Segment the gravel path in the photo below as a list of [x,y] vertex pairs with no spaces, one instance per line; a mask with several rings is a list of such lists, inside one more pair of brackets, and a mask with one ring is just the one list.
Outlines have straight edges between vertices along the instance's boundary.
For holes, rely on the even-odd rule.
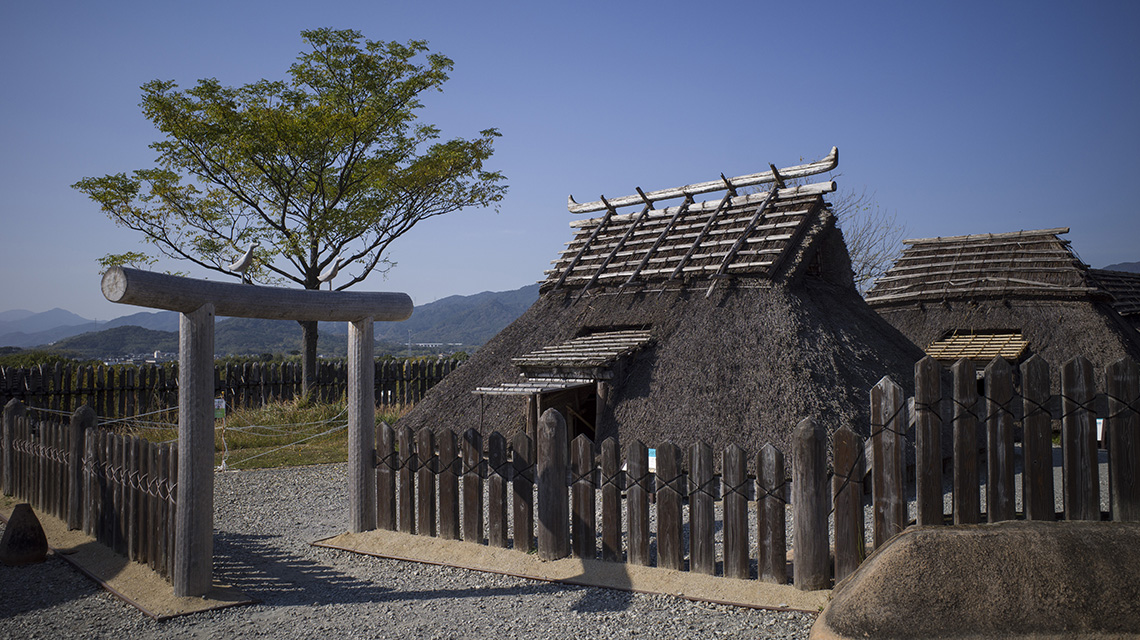
[[0,565],[0,638],[110,637],[155,638],[281,637],[448,638],[806,638],[815,615],[793,612],[773,612],[698,603],[667,596],[641,595],[604,589],[559,585],[456,569],[387,560],[309,546],[308,542],[347,531],[347,496],[345,464],[219,473],[215,481],[215,576],[263,602],[156,623],[110,595],[58,557],[31,567],[11,568]]

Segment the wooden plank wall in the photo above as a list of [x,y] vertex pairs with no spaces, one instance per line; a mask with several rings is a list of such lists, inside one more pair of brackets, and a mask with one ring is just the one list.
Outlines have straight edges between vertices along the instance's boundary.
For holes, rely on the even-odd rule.
[[[165,364],[94,366],[57,365],[26,368],[0,367],[0,405],[14,398],[28,406],[67,414],[84,404],[91,406],[102,419],[138,416],[165,409],[174,410],[177,404],[177,364]],[[215,369],[216,397],[223,397],[230,408],[260,407],[267,403],[290,400],[300,393],[301,372],[299,363],[249,363],[217,365]],[[461,360],[440,359],[436,360],[388,360],[375,362],[375,392],[377,405],[413,404],[419,401],[428,390],[461,364]],[[345,397],[348,382],[347,362],[319,362],[316,397],[322,402],[333,402]]]
[[[435,437],[399,432],[396,454],[388,426],[378,427],[378,462],[380,528],[416,532],[413,517],[420,523],[417,533],[532,551],[549,560],[569,555],[780,583],[791,581],[801,589],[825,588],[853,572],[872,550],[915,521],[908,518],[907,487],[918,487],[916,511],[923,525],[991,521],[1016,518],[1140,520],[1140,380],[1135,363],[1123,361],[1107,368],[1109,467],[1112,489],[1109,511],[1102,512],[1088,365],[1081,358],[1067,365],[1061,402],[1049,399],[1049,366],[1035,356],[1021,365],[1021,388],[1014,394],[1012,368],[1003,361],[989,364],[980,397],[973,364],[960,361],[948,375],[929,357],[916,365],[916,399],[906,403],[899,386],[886,377],[871,391],[870,443],[846,426],[831,431],[807,418],[797,427],[789,470],[783,453],[766,444],[754,455],[733,444],[720,453],[699,442],[684,450],[668,442],[656,447],[656,473],[648,471],[646,445],[634,440],[622,448],[611,438],[597,446],[583,435],[567,443],[564,420],[552,409],[541,416],[538,443],[520,433],[508,443],[499,433],[436,431]],[[1014,450],[1009,441],[1018,420],[1024,428],[1025,470],[1021,477],[1026,504],[1019,512],[1011,497]],[[1065,497],[1063,513],[1054,508],[1051,424],[1065,425],[1062,440],[1066,471],[1059,490]],[[786,520],[789,501],[796,525],[792,542],[799,563],[789,575]],[[980,483],[978,424],[989,433],[980,456],[997,481]],[[904,443],[917,444],[919,465],[905,478]],[[954,421],[953,450],[941,450],[941,421]],[[864,522],[871,508],[874,536],[869,545]],[[952,484],[950,500],[945,499],[944,481]],[[650,531],[651,511],[656,513],[656,531]],[[514,513],[514,529],[507,529],[508,513]],[[943,398],[943,382],[953,393]]]

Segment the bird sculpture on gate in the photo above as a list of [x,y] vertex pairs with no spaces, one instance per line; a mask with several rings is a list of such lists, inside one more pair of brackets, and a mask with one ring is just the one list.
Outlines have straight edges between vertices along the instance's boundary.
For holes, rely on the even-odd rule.
[[332,281],[336,276],[338,274],[343,262],[342,257],[337,257],[333,264],[328,267],[319,275],[318,279],[320,283],[328,283],[330,292],[332,289]]
[[249,268],[252,264],[256,248],[260,246],[258,241],[254,241],[249,247],[243,256],[235,262],[227,266],[226,269],[231,272],[236,272],[241,274],[242,283],[247,283],[247,273]]

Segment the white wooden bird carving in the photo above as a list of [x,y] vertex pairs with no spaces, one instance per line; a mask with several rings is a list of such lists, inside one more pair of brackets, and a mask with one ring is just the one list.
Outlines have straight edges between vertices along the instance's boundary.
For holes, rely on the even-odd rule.
[[247,283],[247,272],[253,261],[255,249],[260,246],[258,241],[254,241],[249,247],[243,256],[235,262],[225,267],[228,271],[241,273],[242,283]]
[[332,281],[336,276],[338,274],[343,262],[342,257],[337,257],[333,264],[328,267],[319,275],[318,279],[320,283],[328,283],[330,292],[332,289]]

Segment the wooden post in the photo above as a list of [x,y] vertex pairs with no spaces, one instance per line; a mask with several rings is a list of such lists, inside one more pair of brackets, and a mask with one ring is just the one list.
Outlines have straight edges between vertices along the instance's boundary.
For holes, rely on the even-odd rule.
[[712,448],[706,442],[696,442],[690,448],[690,478],[691,482],[690,501],[690,571],[714,576],[716,567],[716,556],[713,536],[715,523],[714,500],[714,474]]
[[458,455],[457,436],[455,432],[449,429],[445,429],[439,435],[439,459],[440,475],[439,480],[440,536],[447,540],[460,540],[460,500],[458,487],[461,462]]
[[978,469],[977,419],[975,412],[977,404],[976,370],[972,360],[962,358],[952,366],[954,402],[953,413],[953,434],[954,448],[953,471],[953,508],[954,524],[977,524],[980,520],[980,491]]
[[374,337],[374,319],[370,316],[349,324],[348,349],[348,365],[351,383],[348,392],[348,426],[349,452],[348,475],[351,531],[355,533],[375,529],[377,525],[377,488],[374,464],[375,456],[375,421],[373,349]]
[[3,410],[2,443],[2,452],[0,452],[0,466],[2,466],[3,494],[10,496],[14,494],[16,477],[14,471],[15,456],[14,455],[13,442],[17,419],[23,418],[27,413],[22,402],[13,398],[7,402]]
[[1106,388],[1109,399],[1109,415],[1106,421],[1108,430],[1110,489],[1110,505],[1113,522],[1140,522],[1140,376],[1136,362],[1128,358],[1124,358],[1106,367]]
[[943,514],[941,437],[941,366],[934,358],[927,356],[915,364],[916,464],[916,482],[917,524],[922,525],[944,525]]
[[84,482],[82,496],[83,507],[82,520],[83,531],[88,535],[94,537],[96,533],[97,500],[99,495],[98,470],[98,459],[96,453],[97,432],[93,426],[87,429],[83,438],[85,447],[84,458]]
[[513,541],[514,539],[514,549],[528,553],[535,549],[534,536],[533,494],[534,482],[534,441],[525,433],[518,433],[512,440],[513,457],[512,462],[513,467],[512,498],[514,521]]
[[648,467],[648,449],[640,440],[634,440],[627,445],[627,482],[627,503],[629,527],[629,543],[628,562],[644,566],[650,565],[650,536],[649,503],[650,483]]
[[415,491],[414,486],[416,459],[414,448],[414,436],[409,426],[402,426],[397,429],[397,445],[399,452],[399,532],[412,534],[416,533],[415,524]]
[[835,473],[833,479],[834,522],[835,540],[834,579],[838,582],[855,570],[865,558],[865,534],[862,499],[865,470],[864,447],[862,440],[845,424],[832,435]]
[[729,578],[748,579],[750,574],[749,559],[748,516],[749,479],[747,473],[747,458],[745,452],[738,445],[732,444],[725,448],[723,455],[723,476],[724,488],[723,493],[724,515],[724,575]]
[[508,544],[507,491],[507,454],[506,439],[497,431],[493,431],[487,439],[488,507],[488,545],[495,547],[506,548]]
[[621,505],[622,481],[620,454],[616,439],[610,437],[603,441],[601,447],[602,539],[602,560],[618,562],[623,561],[622,546],[622,524]]
[[904,529],[907,522],[906,500],[902,452],[903,433],[908,423],[902,389],[888,377],[883,377],[871,391],[872,477],[873,505],[873,538],[876,549]]
[[679,447],[671,443],[664,443],[657,447],[657,501],[658,523],[658,566],[668,569],[684,570],[684,556],[682,502],[686,495],[685,479],[681,467]]
[[482,472],[482,437],[478,430],[470,428],[464,432],[462,446],[463,474],[462,490],[463,494],[463,541],[479,544],[484,544],[484,515],[483,511],[484,487]]
[[808,417],[801,421],[792,433],[793,459],[792,500],[795,517],[793,522],[794,576],[794,586],[801,590],[818,590],[828,588],[830,572],[828,547],[827,523],[830,504],[827,477],[827,449],[828,439],[826,429]]
[[778,584],[787,584],[787,574],[785,472],[784,455],[767,442],[756,456],[757,478],[758,564],[758,576],[761,581]]
[[581,434],[573,440],[571,447],[571,455],[573,482],[571,488],[573,496],[572,503],[572,543],[574,555],[580,558],[593,560],[596,554],[596,518],[595,489],[593,478],[595,468],[594,459],[593,442],[585,434]]
[[377,528],[390,531],[397,530],[396,506],[397,504],[396,495],[397,477],[396,479],[395,437],[393,429],[386,422],[382,422],[376,426],[376,436],[377,518]]
[[1034,355],[1021,365],[1021,380],[1023,403],[1023,469],[1022,478],[1023,509],[1027,520],[1054,521],[1056,515],[1054,492],[1051,415],[1046,407],[1050,396],[1050,377],[1049,366],[1040,356]]
[[1012,380],[1010,366],[1004,358],[997,356],[987,365],[985,372],[987,424],[987,522],[1010,520],[1015,518],[1014,456],[1013,445]]
[[430,427],[423,427],[417,433],[416,443],[417,455],[419,462],[418,476],[417,517],[417,528],[421,535],[437,536],[436,485],[438,470],[438,458],[436,458],[434,433]]
[[208,592],[212,583],[213,539],[213,474],[214,432],[213,399],[214,309],[212,304],[207,303],[193,311],[180,314],[180,345],[178,470],[177,474],[178,496],[176,506],[173,581],[175,597],[200,596]]
[[1095,395],[1092,363],[1083,357],[1077,357],[1066,363],[1062,370],[1062,443],[1064,511],[1066,520],[1100,520],[1099,479],[1095,425],[1095,415],[1092,409],[1092,403]]
[[568,512],[567,469],[568,448],[566,424],[562,415],[554,409],[549,409],[541,415],[538,427],[537,458],[538,509],[538,555],[541,560],[555,560],[568,556],[570,551]]

